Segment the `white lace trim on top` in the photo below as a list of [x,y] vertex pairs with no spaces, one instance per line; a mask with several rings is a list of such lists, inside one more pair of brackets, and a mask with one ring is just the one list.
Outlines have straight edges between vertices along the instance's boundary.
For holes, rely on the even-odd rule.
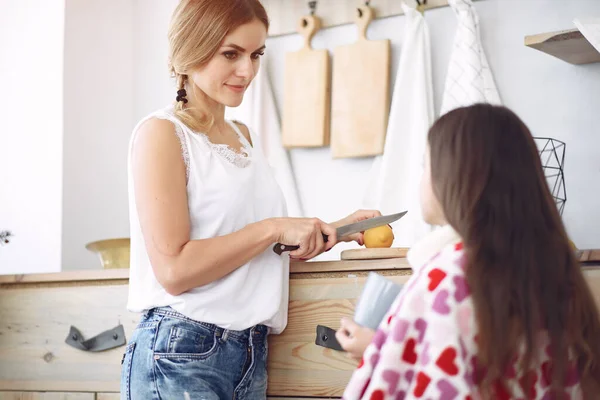
[[[228,145],[224,144],[213,143],[206,134],[194,131],[188,128],[191,133],[199,136],[208,147],[217,155],[238,168],[247,168],[251,163],[251,158],[252,146],[234,123],[238,121],[228,121],[238,136],[242,146],[238,152]],[[186,182],[189,178],[190,160],[189,150],[182,126],[183,124],[177,117],[172,110],[165,110],[163,114],[156,115],[157,118],[170,120],[177,119],[178,123],[171,121],[175,126],[175,132],[180,142],[182,156],[186,170]]]
[[226,144],[217,144],[213,143],[209,140],[208,136],[202,133],[194,133],[200,136],[203,140],[211,149],[214,152],[220,156],[224,159],[237,167],[241,168],[245,168],[249,166],[251,162],[250,152],[245,143],[242,142],[242,147],[239,152],[235,150]]

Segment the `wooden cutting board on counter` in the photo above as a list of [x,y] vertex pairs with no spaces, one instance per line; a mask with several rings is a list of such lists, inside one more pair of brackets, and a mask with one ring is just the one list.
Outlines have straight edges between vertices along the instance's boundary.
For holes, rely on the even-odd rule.
[[356,23],[358,27],[358,40],[354,43],[334,48],[332,87],[331,142],[332,158],[362,157],[379,155],[383,153],[386,132],[389,113],[390,97],[390,40],[367,40],[366,33],[368,25],[373,18],[373,9],[367,6],[362,6],[357,9]]
[[284,93],[282,127],[282,143],[285,148],[320,147],[329,145],[330,133],[330,94],[331,90],[330,79],[331,72],[329,56],[327,49],[317,50],[312,49],[310,43],[313,36],[320,28],[321,22],[317,16],[304,16],[299,20],[297,30],[304,37],[304,45],[299,51],[285,53]]
[[378,259],[401,258],[406,257],[409,248],[362,248],[358,249],[354,249],[344,250],[341,253],[341,260],[363,260]]
[[583,249],[579,250],[580,249],[576,250],[576,255],[579,261],[583,263],[595,263],[600,262],[600,249]]
[[[377,259],[400,258],[406,257],[409,248],[361,248],[357,249],[352,249],[341,251],[341,260],[362,260]],[[583,250],[576,250],[576,258],[582,263],[600,263],[600,249],[585,249]]]

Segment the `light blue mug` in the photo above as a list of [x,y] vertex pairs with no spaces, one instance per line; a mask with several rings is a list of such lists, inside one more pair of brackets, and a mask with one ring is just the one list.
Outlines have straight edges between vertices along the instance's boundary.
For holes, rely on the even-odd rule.
[[357,324],[376,330],[396,298],[403,286],[399,285],[374,272],[370,272],[355,309],[354,320]]

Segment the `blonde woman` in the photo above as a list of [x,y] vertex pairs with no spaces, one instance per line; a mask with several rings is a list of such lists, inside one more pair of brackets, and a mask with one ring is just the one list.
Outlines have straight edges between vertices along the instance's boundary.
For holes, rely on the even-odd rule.
[[[336,223],[328,224],[314,218],[287,218],[284,199],[260,149],[259,138],[241,123],[224,120],[224,108],[241,104],[245,91],[257,72],[267,36],[268,18],[259,0],[182,0],[174,12],[169,33],[171,69],[177,83],[177,94],[174,105],[158,111],[141,120],[132,134],[129,157],[129,178],[131,241],[131,265],[128,310],[144,313],[127,346],[122,362],[121,395],[122,399],[262,399],[266,397],[267,334],[280,334],[287,322],[289,259],[309,259],[329,249],[341,240],[362,242],[362,234],[341,238],[336,237],[335,226],[380,215],[375,211],[359,211]],[[281,256],[271,251],[276,242],[300,247]]]

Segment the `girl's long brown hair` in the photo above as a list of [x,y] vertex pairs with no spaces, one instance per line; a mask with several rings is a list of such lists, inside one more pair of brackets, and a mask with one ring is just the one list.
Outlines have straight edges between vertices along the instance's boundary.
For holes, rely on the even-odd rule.
[[600,395],[600,323],[598,309],[574,253],[545,178],[537,148],[530,132],[523,122],[507,108],[485,104],[478,104],[454,110],[441,117],[430,130],[429,135],[432,186],[448,222],[463,237],[467,260],[466,274],[474,303],[478,325],[478,360],[486,372],[478,383],[482,393],[492,393],[492,385],[501,384],[506,389],[504,376],[521,347],[525,350],[519,370],[524,373],[534,366],[541,346],[539,333],[545,330],[550,340],[549,353],[552,359],[552,384],[556,395],[562,393],[569,364],[569,353],[575,362],[586,398]]

